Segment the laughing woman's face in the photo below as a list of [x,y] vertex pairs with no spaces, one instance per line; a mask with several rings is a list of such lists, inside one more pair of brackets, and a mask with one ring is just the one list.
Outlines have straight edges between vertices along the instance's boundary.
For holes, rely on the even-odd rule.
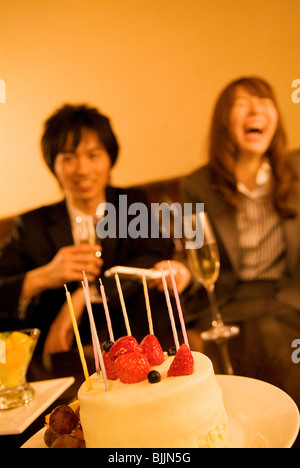
[[271,143],[277,128],[278,120],[278,112],[272,99],[261,97],[251,94],[242,87],[238,87],[235,94],[235,98],[231,109],[229,118],[231,135],[238,148],[238,153],[240,157],[244,156],[251,157],[261,157],[266,153]]

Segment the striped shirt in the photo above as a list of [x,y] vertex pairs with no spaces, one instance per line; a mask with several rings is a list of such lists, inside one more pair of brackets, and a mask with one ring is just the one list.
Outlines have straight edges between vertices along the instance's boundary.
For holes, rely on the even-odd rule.
[[271,168],[268,162],[264,161],[258,172],[256,180],[256,185],[253,190],[249,190],[243,183],[238,183],[237,187],[240,194],[241,206],[237,215],[237,222],[239,237],[240,266],[239,273],[239,279],[243,281],[260,280],[275,280],[281,277],[285,269],[285,241],[282,221],[276,210],[271,196],[272,184]]

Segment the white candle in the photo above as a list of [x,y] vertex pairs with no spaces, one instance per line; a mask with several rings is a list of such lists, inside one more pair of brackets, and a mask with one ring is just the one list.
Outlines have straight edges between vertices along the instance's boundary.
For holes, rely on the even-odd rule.
[[109,311],[107,303],[107,300],[104,287],[102,283],[101,279],[99,279],[100,283],[100,290],[104,308],[106,318],[109,334],[110,339],[113,343],[114,342],[114,338]]
[[123,315],[128,336],[131,336],[131,331],[127,313],[123,295],[121,286],[118,274],[116,272],[115,277],[120,300],[122,309]]
[[101,350],[97,332],[93,315],[91,305],[91,303],[89,299],[89,295],[88,291],[85,286],[84,282],[82,282],[86,304],[90,322],[92,337],[94,337],[94,341],[96,348],[100,366],[102,373],[106,391],[109,391],[109,388],[107,376],[105,367]]
[[173,270],[169,261],[168,260],[168,264],[172,283],[173,290],[176,302],[179,318],[181,325],[182,332],[185,344],[186,344],[190,350],[187,334],[184,319],[180,301],[176,283]]
[[[91,327],[91,331],[93,350],[95,362],[95,365],[97,374],[101,373],[100,372],[100,366],[96,344],[94,334]],[[85,300],[87,309],[88,309],[87,302],[91,303],[90,298],[88,282],[84,271],[83,270],[84,283],[82,282],[83,289],[85,292],[84,287],[84,285],[87,293],[88,293],[88,297],[85,297]],[[91,326],[91,321],[90,323],[90,328]],[[91,306],[88,307],[91,309]]]
[[147,283],[145,275],[144,270],[142,270],[142,277],[144,293],[146,306],[148,321],[149,326],[149,330],[150,334],[154,334],[152,318],[150,304],[148,290]]
[[162,280],[168,309],[174,339],[177,352],[179,348],[179,343],[177,331],[173,313],[172,307],[165,277],[163,270],[161,269]]

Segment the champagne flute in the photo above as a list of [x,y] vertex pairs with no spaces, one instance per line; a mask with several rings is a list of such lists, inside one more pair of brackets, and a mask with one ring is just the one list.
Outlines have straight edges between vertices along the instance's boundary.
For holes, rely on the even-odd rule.
[[[201,337],[207,341],[216,341],[233,337],[239,333],[239,327],[235,325],[225,325],[222,318],[217,302],[215,294],[215,284],[219,276],[220,266],[220,261],[218,248],[214,233],[209,220],[207,213],[201,211],[188,217],[189,219],[184,221],[186,226],[189,221],[190,233],[188,237],[186,246],[187,260],[192,273],[197,281],[204,286],[208,296],[212,318],[212,327],[201,333]],[[194,233],[197,240],[191,240]]]
[[[95,257],[101,257],[101,242],[99,238],[96,233],[96,225],[98,221],[97,215],[93,216],[84,218],[80,216],[76,216],[76,222],[78,226],[78,236],[79,244],[94,244],[99,245],[99,249],[95,253]],[[98,290],[96,281],[91,281],[93,282],[89,282],[89,290],[91,303],[102,303],[102,298]],[[90,263],[93,264],[93,262]]]

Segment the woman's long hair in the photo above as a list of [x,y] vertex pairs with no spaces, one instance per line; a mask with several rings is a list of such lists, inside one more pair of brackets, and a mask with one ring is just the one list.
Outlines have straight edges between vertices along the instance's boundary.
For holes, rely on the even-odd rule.
[[273,101],[278,113],[278,122],[276,131],[266,154],[272,168],[274,180],[274,187],[273,194],[275,207],[280,214],[285,217],[295,217],[295,212],[288,205],[288,198],[295,185],[297,178],[288,160],[287,152],[286,137],[276,99],[273,91],[269,84],[260,78],[254,77],[245,77],[232,82],[222,91],[216,104],[213,115],[212,120],[209,139],[209,165],[214,186],[215,186],[222,196],[229,208],[236,209],[239,205],[239,200],[235,175],[235,166],[238,155],[238,148],[231,136],[229,124],[229,116],[234,100],[237,87],[241,87],[254,96],[265,98],[269,98]]

